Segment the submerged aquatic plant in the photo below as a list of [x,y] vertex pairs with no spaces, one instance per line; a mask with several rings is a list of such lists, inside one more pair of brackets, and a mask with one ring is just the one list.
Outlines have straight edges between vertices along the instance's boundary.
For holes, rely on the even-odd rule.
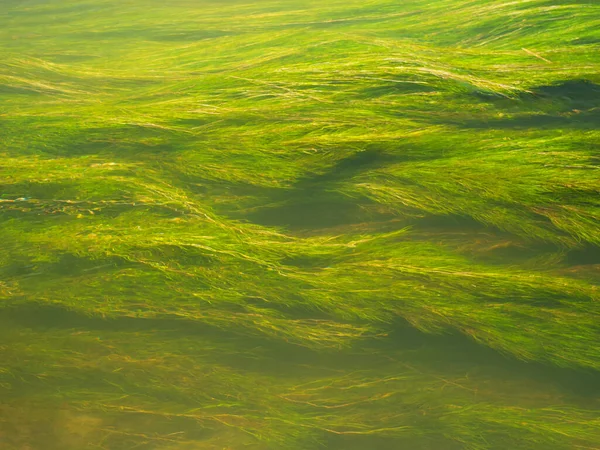
[[0,18],[0,99],[2,103],[0,160],[0,446],[7,449],[248,448],[574,449],[600,447],[599,399],[600,341],[599,302],[600,178],[598,174],[600,79],[600,6],[589,2],[420,1],[316,2],[299,0],[220,3],[62,0],[50,3],[8,1]]

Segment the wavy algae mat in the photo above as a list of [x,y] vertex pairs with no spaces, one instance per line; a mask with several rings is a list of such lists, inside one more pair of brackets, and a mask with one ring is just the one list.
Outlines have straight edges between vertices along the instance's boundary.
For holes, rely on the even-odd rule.
[[600,2],[593,0],[118,0],[2,0],[0,15],[0,446],[1,450],[570,450],[600,448]]

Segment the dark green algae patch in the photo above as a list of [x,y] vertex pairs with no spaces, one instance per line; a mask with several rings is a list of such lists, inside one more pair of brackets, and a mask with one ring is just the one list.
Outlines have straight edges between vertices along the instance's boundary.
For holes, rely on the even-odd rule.
[[587,1],[548,1],[328,2],[127,2],[6,2],[0,17],[0,135],[0,447],[10,450],[151,449],[591,449],[600,448],[600,179],[599,175],[600,5]]

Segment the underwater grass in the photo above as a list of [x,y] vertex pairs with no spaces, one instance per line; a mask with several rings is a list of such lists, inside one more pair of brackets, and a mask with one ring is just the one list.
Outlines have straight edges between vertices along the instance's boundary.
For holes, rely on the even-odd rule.
[[[356,350],[353,358],[329,355],[325,361],[310,354],[290,356],[284,348],[256,347],[257,341],[240,340],[224,334],[208,335],[202,333],[183,338],[174,327],[150,332],[138,329],[139,324],[81,323],[85,328],[56,329],[38,322],[38,328],[45,330],[43,343],[37,332],[5,325],[5,364],[8,370],[3,375],[3,384],[11,393],[28,388],[33,405],[62,405],[63,413],[76,423],[78,414],[84,413],[91,425],[86,433],[108,449],[143,440],[161,446],[167,440],[184,446],[191,443],[208,445],[212,439],[231,445],[248,445],[259,448],[295,443],[303,448],[317,446],[328,434],[334,437],[373,436],[407,442],[418,437],[445,447],[484,448],[487,438],[501,435],[523,448],[534,448],[541,443],[567,449],[573,442],[594,443],[597,438],[597,416],[590,402],[551,382],[538,382],[538,387],[530,386],[520,377],[503,373],[493,386],[488,386],[497,362],[488,362],[466,377],[462,371],[471,366],[457,360],[441,372],[431,362],[457,357],[430,350],[390,349],[385,355],[364,353],[361,360],[370,362],[367,368],[357,360],[363,350]],[[55,431],[61,440],[73,439],[73,431],[60,427]],[[551,401],[564,404],[549,403],[548,392],[555,394]],[[15,402],[9,394],[7,404]],[[567,420],[576,426],[565,426]]]
[[598,415],[599,326],[600,180],[598,174],[600,82],[600,7],[591,1],[464,1],[278,2],[130,2],[62,0],[54,2],[7,2],[0,16],[0,135],[0,333],[0,443],[7,448],[116,449],[266,448],[567,449],[600,447]]

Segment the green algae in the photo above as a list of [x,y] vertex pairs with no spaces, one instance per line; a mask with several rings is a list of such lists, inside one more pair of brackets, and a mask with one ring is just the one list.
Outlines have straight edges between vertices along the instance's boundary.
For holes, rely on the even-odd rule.
[[128,2],[63,0],[56,2],[9,2],[1,16],[0,143],[0,324],[0,444],[10,449],[108,449],[275,448],[554,449],[599,447],[598,390],[600,363],[599,297],[600,181],[598,174],[600,79],[600,8],[592,2],[502,1],[319,2]]

